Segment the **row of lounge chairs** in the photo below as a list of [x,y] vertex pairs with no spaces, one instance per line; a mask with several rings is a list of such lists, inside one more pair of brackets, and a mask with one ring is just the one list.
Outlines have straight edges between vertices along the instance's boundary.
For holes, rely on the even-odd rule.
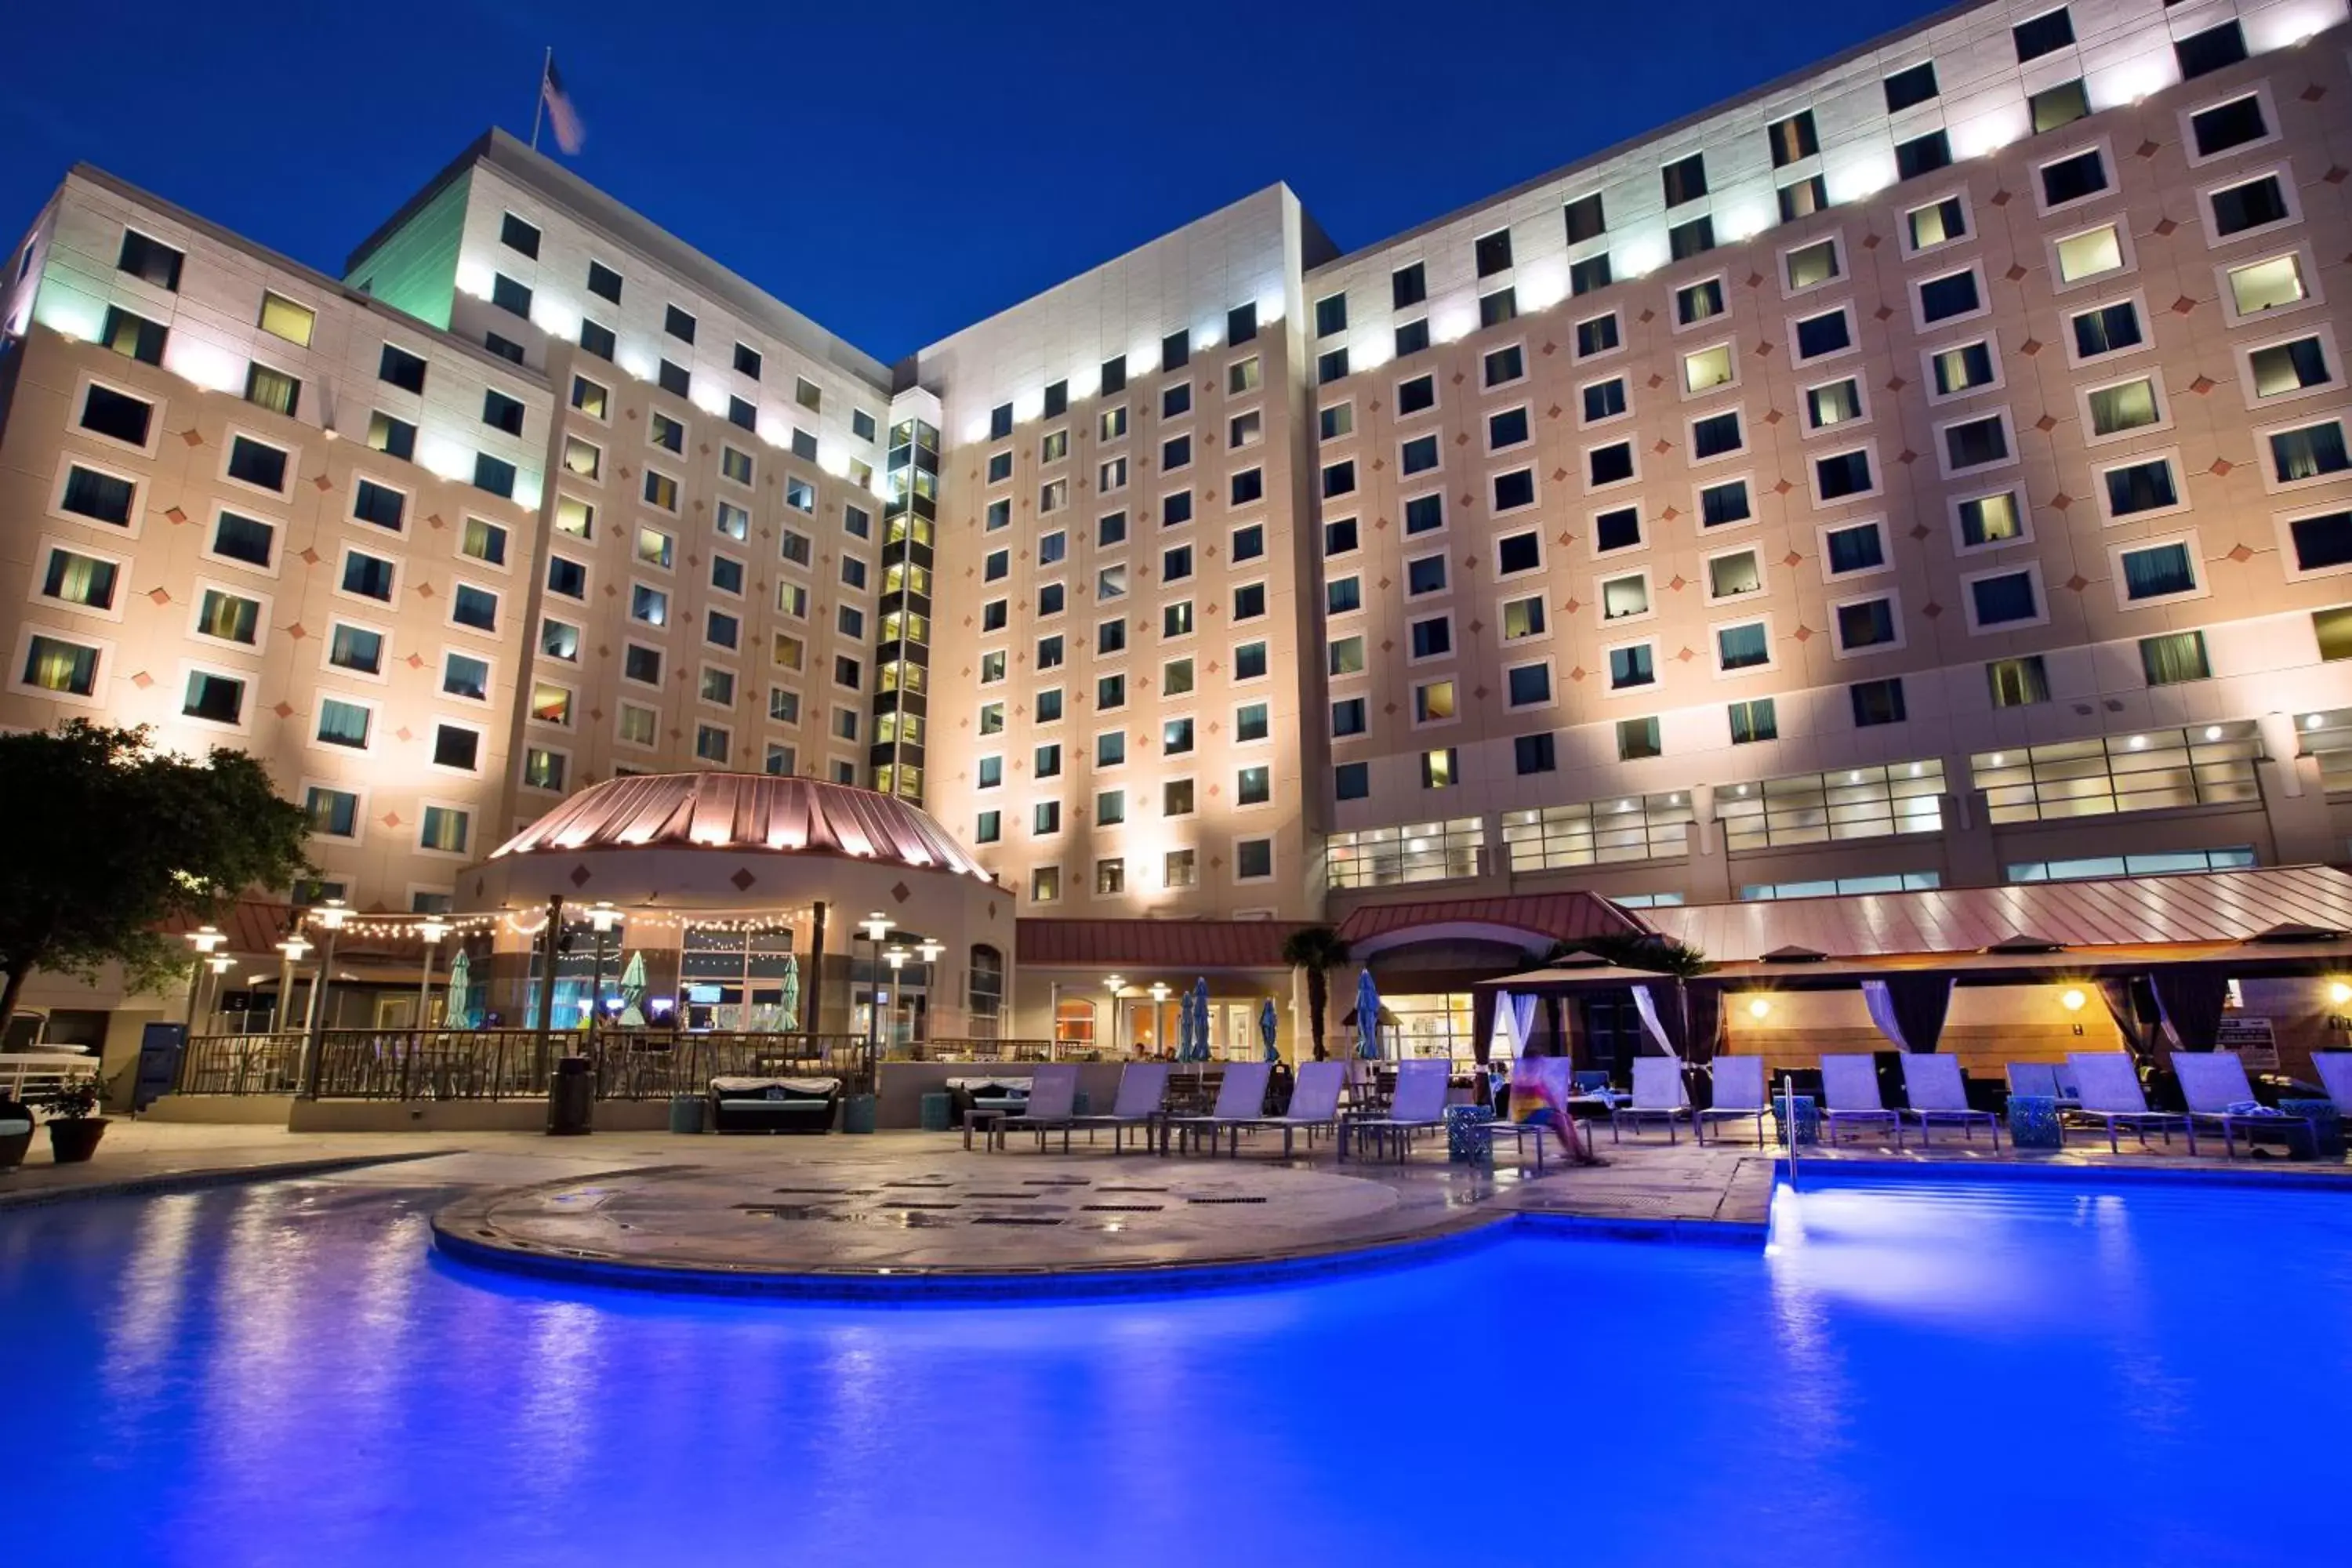
[[1226,1067],[1215,1102],[1207,1113],[1179,1112],[1167,1104],[1171,1070],[1168,1063],[1129,1063],[1123,1068],[1114,1104],[1107,1114],[1080,1114],[1076,1110],[1077,1068],[1071,1064],[1043,1064],[1034,1070],[1024,1110],[993,1119],[990,1147],[1003,1148],[1010,1132],[1034,1132],[1041,1151],[1057,1131],[1066,1151],[1073,1132],[1109,1131],[1115,1152],[1124,1152],[1130,1133],[1161,1153],[1224,1147],[1237,1155],[1243,1133],[1279,1132],[1286,1159],[1294,1153],[1302,1136],[1310,1151],[1318,1137],[1329,1133],[1345,1159],[1349,1140],[1403,1155],[1417,1134],[1443,1131],[1451,1063],[1432,1060],[1401,1063],[1394,1094],[1384,1115],[1354,1114],[1341,1111],[1349,1064],[1333,1060],[1300,1066],[1289,1103],[1281,1114],[1266,1115],[1264,1107],[1271,1072],[1270,1063],[1237,1063]]
[[[2170,1058],[2188,1109],[2180,1112],[2153,1110],[2147,1105],[2133,1058],[2125,1052],[2070,1053],[2063,1079],[2056,1064],[2011,1063],[2007,1069],[2012,1096],[2044,1096],[2055,1103],[2063,1121],[2105,1131],[2112,1152],[2119,1152],[2119,1132],[2133,1131],[2144,1146],[2152,1131],[2169,1143],[2173,1131],[2183,1131],[2193,1154],[2200,1127],[2221,1129],[2228,1153],[2235,1157],[2238,1138],[2305,1124],[2258,1104],[2240,1058],[2231,1052],[2181,1052]],[[1847,1127],[1885,1131],[1901,1148],[1906,1128],[1914,1125],[1927,1143],[1936,1126],[1958,1126],[1969,1140],[1981,1124],[1999,1150],[2001,1118],[1969,1103],[1958,1060],[1946,1054],[1906,1054],[1899,1057],[1906,1106],[1891,1109],[1883,1103],[1875,1057],[1858,1053],[1821,1057],[1822,1092],[1819,1116],[1832,1145]],[[1707,1109],[1690,1105],[1678,1060],[1662,1057],[1635,1060],[1632,1099],[1611,1111],[1612,1141],[1621,1140],[1623,1126],[1664,1121],[1671,1142],[1676,1128],[1686,1123],[1701,1143],[1711,1125],[1753,1119],[1758,1143],[1765,1142],[1764,1119],[1772,1112],[1760,1057],[1719,1057],[1710,1066],[1715,1098]],[[2352,1106],[2352,1052],[2315,1054],[2314,1064],[2338,1106]]]

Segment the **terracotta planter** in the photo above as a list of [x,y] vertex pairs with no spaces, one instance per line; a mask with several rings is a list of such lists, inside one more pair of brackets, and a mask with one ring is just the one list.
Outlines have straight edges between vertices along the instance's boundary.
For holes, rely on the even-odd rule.
[[108,1124],[106,1118],[86,1118],[74,1120],[54,1120],[47,1124],[55,1163],[61,1164],[86,1162],[92,1158]]

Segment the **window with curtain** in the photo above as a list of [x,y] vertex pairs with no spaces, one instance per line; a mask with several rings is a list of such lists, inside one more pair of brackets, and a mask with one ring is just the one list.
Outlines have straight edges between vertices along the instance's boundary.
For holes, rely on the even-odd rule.
[[2023,706],[2048,701],[2050,694],[2044,658],[2037,655],[1992,661],[1986,666],[1992,704],[1998,708]]
[[2283,483],[2307,479],[2352,468],[2352,455],[2348,457],[2342,426],[2339,422],[2331,421],[2304,428],[2273,434],[2269,438],[2276,479]]
[[2207,679],[2211,674],[2202,631],[2186,631],[2143,638],[2138,646],[2146,680],[2151,687]]
[[2194,566],[2186,544],[2179,542],[2121,552],[2120,560],[2128,600],[2138,601],[2193,592],[2197,586]]

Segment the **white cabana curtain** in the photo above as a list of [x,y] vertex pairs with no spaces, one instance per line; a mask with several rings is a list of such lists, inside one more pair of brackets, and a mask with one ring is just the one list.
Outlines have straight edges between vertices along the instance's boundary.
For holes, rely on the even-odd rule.
[[1498,1042],[1507,1043],[1510,1057],[1514,1059],[1526,1056],[1538,999],[1532,994],[1516,994],[1506,991],[1498,993],[1496,998],[1494,1026],[1490,1035],[1489,1048]]
[[1900,1022],[1896,1016],[1889,986],[1884,980],[1869,979],[1861,984],[1867,1011],[1874,1025],[1885,1037],[1900,1050],[1909,1051],[1911,1047],[1906,1040]]
[[1680,1058],[1672,1039],[1663,1027],[1656,1007],[1653,988],[1643,984],[1632,986],[1632,994],[1646,1032],[1656,1044],[1661,1054]]

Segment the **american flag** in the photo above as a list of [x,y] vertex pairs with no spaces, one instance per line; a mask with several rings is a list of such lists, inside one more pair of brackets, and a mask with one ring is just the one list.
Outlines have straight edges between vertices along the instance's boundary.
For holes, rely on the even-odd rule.
[[577,111],[565,89],[551,52],[544,67],[541,88],[541,96],[550,128],[560,148],[567,154],[578,154],[584,141],[584,130]]

